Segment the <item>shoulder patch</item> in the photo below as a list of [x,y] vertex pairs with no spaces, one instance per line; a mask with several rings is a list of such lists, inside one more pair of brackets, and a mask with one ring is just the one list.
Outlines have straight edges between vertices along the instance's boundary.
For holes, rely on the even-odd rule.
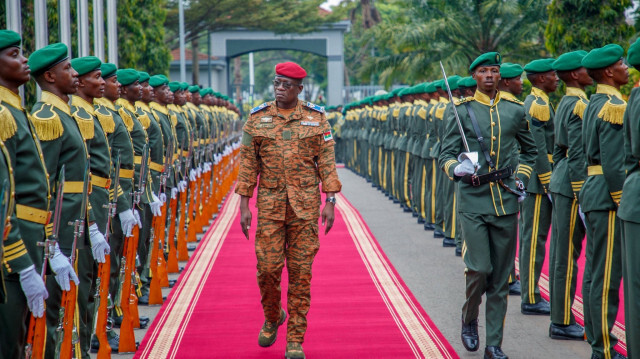
[[325,110],[323,106],[321,106],[314,104],[310,102],[307,102],[303,105],[313,110],[321,113],[325,113]]
[[529,110],[529,115],[539,121],[543,122],[547,122],[550,118],[550,112],[549,105],[545,101],[540,98],[536,98],[531,104]]
[[0,105],[0,139],[3,141],[14,136],[17,131],[17,125],[10,111],[7,107]]
[[43,104],[40,108],[29,117],[38,137],[42,141],[49,141],[57,139],[64,133],[64,129],[61,120],[58,115],[53,109],[53,105],[49,104]]
[[76,108],[76,111],[72,115],[77,124],[80,131],[84,140],[89,140],[94,138],[94,125],[93,118],[87,111],[82,108]]
[[270,106],[270,103],[268,102],[266,102],[262,104],[253,108],[250,112],[252,114],[253,114],[262,110]]
[[472,97],[464,97],[459,99],[454,102],[455,105],[458,106],[467,102],[470,102],[476,100]]
[[579,98],[574,107],[573,111],[572,111],[574,115],[576,115],[581,119],[583,119],[584,112],[588,104],[589,103],[585,100],[581,98]]
[[112,134],[115,130],[115,122],[113,118],[113,114],[105,107],[101,105],[97,105],[95,109],[95,114],[103,130],[107,134]]
[[624,113],[628,104],[624,101],[618,100],[622,103],[613,103],[611,95],[609,99],[603,106],[600,110],[597,116],[606,122],[616,125],[622,125],[623,121]]

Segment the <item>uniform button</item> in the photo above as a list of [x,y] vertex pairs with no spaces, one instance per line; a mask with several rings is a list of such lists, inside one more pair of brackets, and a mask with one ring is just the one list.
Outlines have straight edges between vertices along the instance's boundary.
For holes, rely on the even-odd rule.
[[492,108],[491,107],[490,112],[494,112],[494,109]]
[[495,156],[496,153],[493,151],[489,154],[491,154],[491,156]]
[[495,185],[494,182],[490,182],[490,186],[493,187]]
[[495,126],[495,122],[491,122],[491,125],[492,127]]
[[493,136],[492,139],[493,140],[495,141],[497,139],[496,136]]

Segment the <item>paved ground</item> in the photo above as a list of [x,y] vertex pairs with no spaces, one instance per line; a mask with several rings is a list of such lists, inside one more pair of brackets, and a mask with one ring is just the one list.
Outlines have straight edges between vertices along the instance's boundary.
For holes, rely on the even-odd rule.
[[[460,318],[464,295],[464,265],[460,257],[455,257],[453,248],[443,248],[440,239],[434,239],[431,232],[424,231],[423,226],[417,223],[410,213],[404,213],[400,207],[387,198],[363,179],[347,169],[338,169],[339,176],[343,184],[343,193],[360,212],[378,241],[398,272],[430,317],[462,358],[482,358],[484,345],[484,305],[481,306],[480,329],[481,348],[478,352],[470,353],[465,350],[460,341]],[[520,313],[520,302],[519,297],[510,296],[503,349],[512,359],[525,358],[590,358],[590,349],[587,342],[558,341],[548,338],[549,318],[544,316],[525,316]],[[149,316],[153,321],[161,306],[139,306],[140,314]],[[136,340],[141,342],[147,330],[135,330]],[[120,354],[116,358],[133,358],[133,354]],[[164,288],[163,295],[168,295],[170,289]],[[170,275],[170,279],[176,279],[178,275]],[[180,266],[187,264],[181,262]]]
[[[410,213],[404,213],[400,207],[374,188],[361,177],[346,169],[339,169],[339,176],[343,184],[343,193],[359,211],[396,269],[430,317],[462,358],[482,358],[484,345],[484,305],[481,306],[479,329],[481,343],[479,352],[470,353],[465,350],[460,341],[460,325],[461,309],[464,299],[464,264],[460,257],[455,257],[453,248],[443,248],[441,239],[434,239],[431,231],[424,231],[423,225],[417,223]],[[549,317],[543,316],[525,316],[520,313],[520,297],[510,295],[509,306],[506,321],[503,349],[510,358],[589,358],[591,353],[589,345],[585,342],[561,341],[552,340],[548,336]]]

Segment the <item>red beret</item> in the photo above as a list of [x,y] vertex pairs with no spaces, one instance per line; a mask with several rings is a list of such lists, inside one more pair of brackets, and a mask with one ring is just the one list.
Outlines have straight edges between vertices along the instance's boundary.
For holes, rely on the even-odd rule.
[[284,76],[289,78],[298,79],[302,79],[306,77],[307,73],[302,67],[297,64],[293,62],[283,62],[285,63],[280,63],[275,66],[275,70],[277,75]]

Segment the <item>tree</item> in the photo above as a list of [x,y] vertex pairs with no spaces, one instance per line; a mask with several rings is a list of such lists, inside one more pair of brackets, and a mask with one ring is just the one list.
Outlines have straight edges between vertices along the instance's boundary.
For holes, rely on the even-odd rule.
[[381,82],[388,86],[395,81],[414,83],[441,77],[438,61],[444,61],[448,70],[462,74],[467,73],[470,62],[481,53],[498,50],[508,61],[522,61],[545,55],[543,40],[547,2],[542,0],[461,0],[457,1],[435,0],[409,0],[403,10],[410,21],[397,23],[384,21],[366,33],[371,38],[375,38],[376,49],[386,49],[384,53],[366,62],[360,73],[363,79],[379,73]]
[[599,1],[569,0],[553,0],[549,7],[549,18],[545,32],[545,45],[552,55],[556,56],[565,52],[582,49],[587,50],[605,45],[609,43],[617,43],[626,48],[630,37],[634,34],[634,27],[626,23],[625,10],[631,7],[632,0],[603,0]]

